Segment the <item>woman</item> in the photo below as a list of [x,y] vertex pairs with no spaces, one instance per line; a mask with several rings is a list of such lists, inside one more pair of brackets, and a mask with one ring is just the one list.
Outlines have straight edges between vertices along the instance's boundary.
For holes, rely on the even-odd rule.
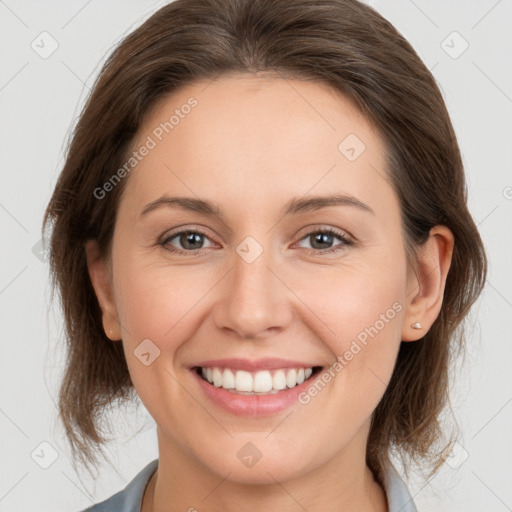
[[415,511],[413,498],[391,462],[391,454],[400,455],[406,468],[415,462],[435,473],[450,447],[437,420],[447,401],[449,356],[462,341],[462,322],[485,283],[486,260],[482,242],[467,207],[464,173],[455,134],[435,80],[406,40],[374,10],[354,0],[209,0],[178,0],[162,8],[120,44],[105,64],[81,116],[43,223],[52,225],[50,268],[60,290],[66,323],[69,357],[58,405],[76,460],[93,464],[103,442],[97,421],[106,405],[138,395],[157,424],[159,458],[145,467],[125,489],[89,510],[171,511],[202,510]]

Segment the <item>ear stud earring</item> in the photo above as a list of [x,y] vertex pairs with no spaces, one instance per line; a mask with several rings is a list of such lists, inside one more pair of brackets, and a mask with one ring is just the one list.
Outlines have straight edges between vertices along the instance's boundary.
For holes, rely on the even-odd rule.
[[418,322],[414,322],[416,323],[411,324],[411,328],[416,329],[422,329],[422,327],[420,323]]

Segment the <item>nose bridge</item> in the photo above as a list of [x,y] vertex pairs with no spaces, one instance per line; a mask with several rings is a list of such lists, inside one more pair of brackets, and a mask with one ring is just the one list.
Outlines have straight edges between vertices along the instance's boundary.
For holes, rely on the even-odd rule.
[[270,329],[274,330],[283,328],[291,318],[290,306],[287,302],[286,288],[271,269],[275,266],[271,249],[258,242],[252,237],[247,237],[236,248],[236,252],[233,256],[233,269],[225,284],[221,301],[217,304],[216,319],[218,327],[235,331],[243,338],[255,338]]
[[261,298],[271,291],[271,279],[275,278],[269,268],[272,267],[272,257],[271,252],[268,247],[257,246],[250,240],[245,240],[236,249],[236,256],[234,256],[234,266],[232,280],[233,291],[242,297],[249,295],[254,294]]

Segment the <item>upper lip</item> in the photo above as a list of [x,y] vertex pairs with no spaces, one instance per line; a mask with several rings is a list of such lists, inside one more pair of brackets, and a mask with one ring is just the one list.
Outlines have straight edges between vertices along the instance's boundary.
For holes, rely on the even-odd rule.
[[292,360],[277,358],[264,358],[255,360],[251,360],[240,358],[226,358],[220,359],[202,361],[191,366],[191,368],[202,367],[218,367],[249,371],[248,372],[269,369],[294,368],[311,368],[319,365]]

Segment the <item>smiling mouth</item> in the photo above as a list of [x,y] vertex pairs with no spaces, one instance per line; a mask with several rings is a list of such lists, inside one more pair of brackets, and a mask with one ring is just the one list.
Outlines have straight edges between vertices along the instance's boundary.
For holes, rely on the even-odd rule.
[[275,394],[295,387],[314,377],[322,368],[320,365],[307,368],[302,367],[264,370],[253,372],[228,368],[214,367],[194,367],[193,370],[205,381],[215,387],[224,389],[234,394],[249,395],[266,395]]

